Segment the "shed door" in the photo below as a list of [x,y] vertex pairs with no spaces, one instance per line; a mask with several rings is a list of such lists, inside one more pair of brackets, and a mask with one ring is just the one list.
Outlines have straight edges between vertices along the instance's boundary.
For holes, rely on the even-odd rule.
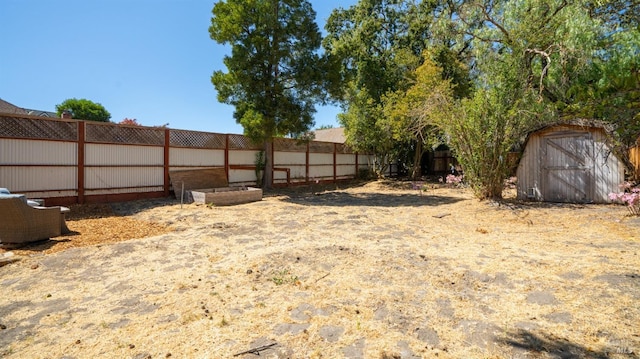
[[591,202],[594,149],[593,141],[589,133],[581,133],[568,135],[544,137],[544,146],[543,173],[545,181],[543,192],[544,200],[554,202],[586,203]]

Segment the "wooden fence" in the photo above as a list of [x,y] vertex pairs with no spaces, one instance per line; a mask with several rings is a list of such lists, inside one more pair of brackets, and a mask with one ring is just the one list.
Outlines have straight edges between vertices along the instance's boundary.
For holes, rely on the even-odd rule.
[[[11,114],[0,114],[0,187],[5,187],[16,193],[25,193],[27,197],[45,199],[47,205],[123,201],[136,199],[169,196],[172,189],[169,177],[169,171],[212,167],[224,167],[230,185],[256,185],[255,156],[262,148],[251,143],[245,136],[150,127],[132,126],[85,121],[53,119]],[[312,141],[305,143],[290,139],[279,138],[274,140],[273,150],[274,166],[273,170],[274,186],[296,185],[319,182],[334,182],[356,178],[360,170],[368,168],[369,156],[352,152],[345,144]]]
[[634,170],[633,177],[636,179],[640,179],[640,139],[635,147],[630,148],[629,153],[629,159],[631,163],[633,166],[633,172]]

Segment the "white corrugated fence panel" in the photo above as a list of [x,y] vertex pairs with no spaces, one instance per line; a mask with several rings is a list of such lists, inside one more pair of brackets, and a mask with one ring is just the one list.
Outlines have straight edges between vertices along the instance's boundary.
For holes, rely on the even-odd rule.
[[251,170],[229,170],[229,183],[251,183],[256,184],[256,176],[255,171]]
[[274,152],[274,162],[276,167],[283,165],[306,165],[306,153],[304,152],[299,153],[291,152]]
[[5,164],[35,164],[58,165],[75,165],[77,161],[76,143],[69,142],[53,141],[22,140],[14,139],[0,139],[0,163]]
[[351,154],[337,154],[336,159],[336,163],[339,165],[348,165],[346,164],[353,165],[355,168],[355,155]]
[[153,167],[144,167],[140,168],[130,167],[85,167],[85,187],[88,189],[105,189],[110,188],[133,187],[158,186],[162,186],[164,179],[164,171],[162,167],[157,168]]
[[355,164],[351,165],[341,165],[337,166],[336,170],[337,176],[342,177],[347,176],[351,176],[355,175]]
[[287,176],[286,177],[286,172],[282,171],[274,171],[274,177],[273,175],[274,180],[277,180],[286,182]]
[[163,166],[164,162],[164,148],[155,146],[130,146],[103,144],[92,144],[86,144],[85,153],[85,165],[156,165]]
[[314,167],[310,167],[309,172],[310,181],[316,178],[333,177],[333,166],[312,166]]
[[75,190],[77,187],[76,167],[52,167],[38,166],[36,167],[3,167],[0,173],[0,187],[5,187],[14,192],[57,190]]
[[309,163],[311,165],[333,165],[333,154],[329,153],[312,153],[310,154]]
[[359,165],[362,165],[368,167],[369,165],[369,163],[373,163],[373,161],[374,157],[371,155],[363,154],[359,154],[358,157],[358,161]]
[[178,148],[170,148],[169,159],[170,166],[200,166],[223,167],[225,159],[224,156],[224,150],[214,149],[200,149]]
[[305,179],[306,177],[306,167],[307,166],[304,165],[300,166],[288,166],[290,169],[290,176],[292,180],[295,179]]
[[234,151],[229,151],[229,165],[236,165],[255,166],[256,153],[260,151]]

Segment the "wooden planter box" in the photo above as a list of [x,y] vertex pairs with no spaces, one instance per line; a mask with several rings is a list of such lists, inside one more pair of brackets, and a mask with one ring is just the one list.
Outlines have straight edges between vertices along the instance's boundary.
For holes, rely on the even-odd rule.
[[190,191],[194,202],[204,204],[212,204],[218,206],[224,206],[258,201],[262,200],[263,191],[259,188],[249,187],[221,187],[223,188],[195,189]]
[[210,204],[218,206],[224,206],[252,202],[261,200],[263,192],[261,188],[247,187],[230,187],[226,175],[225,168],[215,167],[213,168],[205,168],[194,170],[188,170],[170,171],[170,177],[175,193],[181,193],[176,190],[184,191],[187,201],[203,204]]

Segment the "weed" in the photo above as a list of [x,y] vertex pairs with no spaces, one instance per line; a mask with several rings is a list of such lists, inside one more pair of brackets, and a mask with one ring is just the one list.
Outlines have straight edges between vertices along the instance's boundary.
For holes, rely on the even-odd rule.
[[229,325],[230,323],[226,320],[224,316],[223,316],[218,324],[218,327],[222,327],[221,328]]
[[286,269],[280,271],[276,271],[271,279],[276,285],[291,284],[299,284],[300,282],[298,277],[294,275],[291,274],[290,270]]

